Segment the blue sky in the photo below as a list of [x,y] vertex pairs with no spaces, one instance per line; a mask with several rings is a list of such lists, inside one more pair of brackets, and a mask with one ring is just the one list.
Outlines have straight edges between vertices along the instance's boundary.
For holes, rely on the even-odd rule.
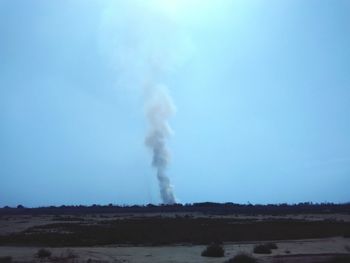
[[[167,85],[178,112],[170,121],[174,133],[168,144],[172,156],[168,172],[178,201],[183,203],[206,201],[250,203],[315,202],[350,202],[350,102],[350,2],[345,0],[225,1],[140,0],[128,1],[38,1],[0,0],[0,206],[22,204],[26,206],[105,203],[127,204],[160,203],[160,197],[154,170],[151,165],[151,154],[144,144],[147,128],[144,109],[143,83],[148,80]],[[162,70],[153,71],[151,63],[156,64]]]

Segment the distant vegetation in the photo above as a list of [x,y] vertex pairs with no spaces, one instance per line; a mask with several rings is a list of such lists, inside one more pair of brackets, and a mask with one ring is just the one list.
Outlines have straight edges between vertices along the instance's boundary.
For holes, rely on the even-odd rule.
[[134,205],[132,206],[120,206],[111,204],[107,205],[99,205],[85,206],[81,205],[73,206],[66,206],[54,207],[56,206],[33,208],[27,208],[22,205],[18,205],[17,208],[13,208],[6,206],[4,208],[0,208],[0,215],[19,214],[57,214],[62,215],[66,214],[109,213],[147,213],[186,212],[200,212],[210,214],[226,215],[229,214],[240,214],[255,215],[259,214],[264,215],[275,215],[318,213],[328,214],[337,213],[350,213],[350,203],[342,204],[324,203],[318,204],[308,203],[310,202],[295,204],[280,204],[258,205],[246,204],[224,203],[202,202],[204,203],[163,205],[155,205],[151,204],[143,206]]

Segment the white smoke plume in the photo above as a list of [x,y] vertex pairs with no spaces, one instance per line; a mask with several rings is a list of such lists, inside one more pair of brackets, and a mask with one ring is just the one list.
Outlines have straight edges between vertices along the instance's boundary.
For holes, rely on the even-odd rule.
[[102,50],[109,56],[118,74],[118,87],[127,86],[128,90],[138,93],[141,89],[144,95],[146,116],[149,127],[145,140],[145,144],[152,151],[152,165],[156,171],[156,175],[160,189],[160,195],[163,203],[171,204],[176,202],[172,186],[166,172],[169,162],[169,152],[165,144],[172,134],[168,121],[175,112],[175,107],[164,83],[168,74],[181,65],[192,51],[192,42],[174,19],[170,19],[167,13],[159,9],[165,2],[157,0],[149,1],[141,0],[113,2],[115,6],[108,7],[102,19],[101,28]]
[[150,127],[150,129],[145,141],[147,146],[151,149],[153,156],[152,164],[155,168],[157,173],[157,177],[160,189],[161,198],[164,204],[172,204],[176,202],[172,187],[169,179],[166,173],[166,169],[169,161],[169,152],[166,146],[166,141],[172,133],[171,129],[168,123],[168,119],[175,113],[175,107],[170,96],[168,94],[165,86],[158,85],[152,88],[152,93],[146,106],[146,114]]

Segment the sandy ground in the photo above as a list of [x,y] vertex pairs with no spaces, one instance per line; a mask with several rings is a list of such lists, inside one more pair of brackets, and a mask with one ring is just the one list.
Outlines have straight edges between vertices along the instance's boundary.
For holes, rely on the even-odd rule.
[[[219,262],[221,263],[237,254],[241,252],[252,253],[254,245],[261,243],[252,242],[248,243],[230,243],[224,245],[225,251],[225,258],[207,258],[200,255],[205,246],[175,246],[149,247],[140,246],[136,247],[110,246],[103,247],[53,248],[48,248],[52,253],[53,257],[61,257],[66,254],[69,249],[73,254],[79,256],[74,262],[87,262],[90,258],[90,262],[96,262],[155,263],[180,263],[210,262],[214,263]],[[272,254],[267,256],[254,254],[255,257],[259,258],[261,262],[273,262],[273,256],[288,256],[288,258],[278,258],[279,262],[310,262],[310,258],[317,259],[323,259],[318,255],[335,254],[341,254],[350,253],[350,238],[345,238],[337,237],[335,238],[321,239],[299,240],[282,241],[276,242],[278,249],[274,250]],[[0,257],[12,256],[13,260],[25,262],[36,260],[35,255],[39,248],[37,247],[0,247]],[[307,257],[300,255],[308,255]]]

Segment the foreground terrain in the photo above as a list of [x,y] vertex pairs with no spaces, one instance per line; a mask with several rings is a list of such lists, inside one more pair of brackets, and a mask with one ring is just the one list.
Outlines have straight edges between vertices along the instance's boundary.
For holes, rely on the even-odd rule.
[[[242,252],[252,255],[260,262],[272,262],[281,263],[300,262],[305,263],[328,262],[341,263],[350,262],[350,213],[348,205],[330,205],[326,206],[304,205],[297,207],[281,206],[271,206],[263,207],[208,204],[196,207],[163,206],[131,207],[122,208],[110,206],[106,207],[72,207],[29,209],[23,207],[0,209],[0,262],[146,262],[223,262]],[[207,245],[212,243],[221,244],[225,251],[223,258],[202,257],[201,253]],[[277,247],[268,254],[254,253],[254,247],[268,242],[273,243]],[[39,258],[38,250],[45,248],[49,255]],[[344,257],[341,259],[333,260],[338,256]]]

